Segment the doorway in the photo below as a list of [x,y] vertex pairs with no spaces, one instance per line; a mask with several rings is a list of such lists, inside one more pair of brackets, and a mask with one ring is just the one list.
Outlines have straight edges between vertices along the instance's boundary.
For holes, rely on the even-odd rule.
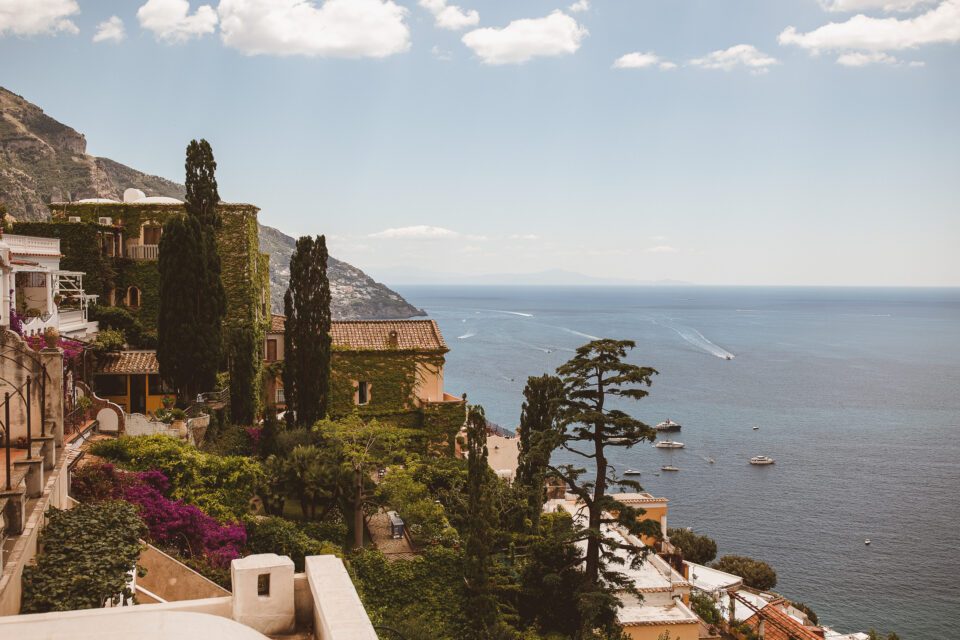
[[130,413],[137,413],[146,414],[146,375],[140,374],[130,376]]

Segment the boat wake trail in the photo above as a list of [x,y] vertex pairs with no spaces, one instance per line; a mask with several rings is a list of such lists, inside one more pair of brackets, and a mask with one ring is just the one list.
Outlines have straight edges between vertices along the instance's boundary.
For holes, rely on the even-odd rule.
[[712,342],[695,329],[681,325],[676,325],[672,323],[660,321],[655,321],[656,323],[668,328],[675,332],[688,343],[716,357],[723,359],[733,359],[735,355]]
[[574,330],[569,328],[563,327],[559,327],[559,329],[571,334],[589,339],[590,340],[599,340],[600,338],[592,335]]
[[458,339],[468,339],[476,335],[476,332],[468,332],[468,333],[458,336]]
[[491,310],[483,310],[486,311],[512,315],[524,317],[534,317],[533,314],[520,312],[501,310],[489,309]]

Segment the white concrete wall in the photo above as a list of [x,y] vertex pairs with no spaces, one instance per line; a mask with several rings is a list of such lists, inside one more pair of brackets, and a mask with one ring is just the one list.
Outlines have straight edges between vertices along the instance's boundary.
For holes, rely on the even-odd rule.
[[316,640],[376,640],[377,636],[343,563],[338,557],[330,555],[324,556],[311,556],[306,558],[306,574],[313,595],[314,609],[314,632]]

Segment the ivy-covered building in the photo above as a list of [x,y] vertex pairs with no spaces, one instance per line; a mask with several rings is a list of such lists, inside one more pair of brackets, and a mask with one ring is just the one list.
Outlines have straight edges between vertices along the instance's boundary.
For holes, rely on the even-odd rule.
[[[51,218],[48,222],[16,222],[16,233],[60,239],[63,269],[86,272],[85,286],[88,293],[98,294],[100,312],[110,307],[126,310],[138,322],[136,331],[128,331],[127,339],[134,348],[152,347],[155,340],[159,309],[159,246],[164,224],[171,216],[185,216],[185,203],[168,197],[147,197],[138,189],[126,189],[123,202],[100,198],[50,204]],[[259,352],[265,331],[269,328],[269,256],[259,251],[257,206],[220,202],[217,208],[221,218],[217,238],[226,303],[223,338],[232,358],[237,358],[236,345],[249,345],[249,359],[256,369],[254,379],[258,388],[248,391],[259,400],[262,356]]]
[[[356,412],[363,417],[391,421],[403,427],[421,429],[427,442],[448,446],[452,453],[456,436],[465,420],[465,399],[444,392],[443,375],[445,355],[449,350],[435,321],[420,319],[407,320],[374,320],[334,321],[331,325],[332,351],[329,412],[334,419]],[[274,315],[264,343],[264,356],[269,374],[265,387],[265,405],[280,408],[284,406],[281,366],[283,358],[284,316]]]

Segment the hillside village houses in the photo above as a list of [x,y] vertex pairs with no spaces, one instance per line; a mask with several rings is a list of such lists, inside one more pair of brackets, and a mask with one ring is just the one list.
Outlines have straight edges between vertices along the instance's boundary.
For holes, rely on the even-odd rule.
[[[145,347],[100,355],[89,375],[91,389],[67,366],[54,329],[63,336],[90,341],[99,328],[88,316],[93,303],[127,309],[148,332],[156,327],[159,242],[164,218],[182,213],[183,203],[169,198],[150,198],[128,189],[122,202],[100,199],[52,204],[52,221],[17,224],[19,233],[0,238],[0,392],[10,393],[3,442],[26,441],[25,448],[6,450],[0,484],[0,635],[20,638],[49,637],[50,629],[109,638],[214,637],[259,638],[313,626],[317,638],[377,638],[342,562],[334,556],[307,557],[304,573],[294,574],[292,560],[283,556],[260,554],[232,561],[230,590],[225,590],[148,544],[138,563],[149,568],[146,578],[132,577],[139,605],[87,611],[18,616],[23,568],[37,554],[37,542],[48,508],[70,508],[69,471],[82,454],[82,444],[95,430],[105,434],[178,433],[158,424],[151,432],[149,417],[171,392],[161,380],[155,351]],[[429,443],[459,455],[458,436],[464,421],[467,400],[445,392],[443,371],[448,348],[435,320],[365,320],[333,322],[330,412],[335,417],[355,412],[366,418],[383,418],[420,431]],[[815,625],[781,596],[747,590],[739,577],[683,561],[667,538],[667,500],[645,493],[615,495],[659,523],[663,540],[635,538],[613,527],[607,534],[652,549],[644,564],[626,571],[642,598],[623,592],[619,620],[632,640],[655,640],[668,631],[672,640],[692,640],[721,637],[690,609],[692,592],[713,597],[723,615],[749,624],[763,638],[861,640],[863,634],[841,635]],[[227,329],[246,323],[262,330],[263,406],[281,412],[285,407],[281,369],[284,356],[284,316],[269,313],[268,257],[256,245],[257,209],[250,205],[222,204],[224,223],[218,237],[228,300]],[[512,482],[517,462],[517,437],[491,431],[489,464],[500,477]],[[579,519],[582,505],[553,486],[545,511],[565,510]],[[19,320],[23,336],[44,336],[46,346],[37,352],[10,328]],[[60,269],[61,263],[92,266],[98,273]],[[71,421],[81,396],[88,397],[91,407]],[[263,594],[264,575],[270,588]]]

